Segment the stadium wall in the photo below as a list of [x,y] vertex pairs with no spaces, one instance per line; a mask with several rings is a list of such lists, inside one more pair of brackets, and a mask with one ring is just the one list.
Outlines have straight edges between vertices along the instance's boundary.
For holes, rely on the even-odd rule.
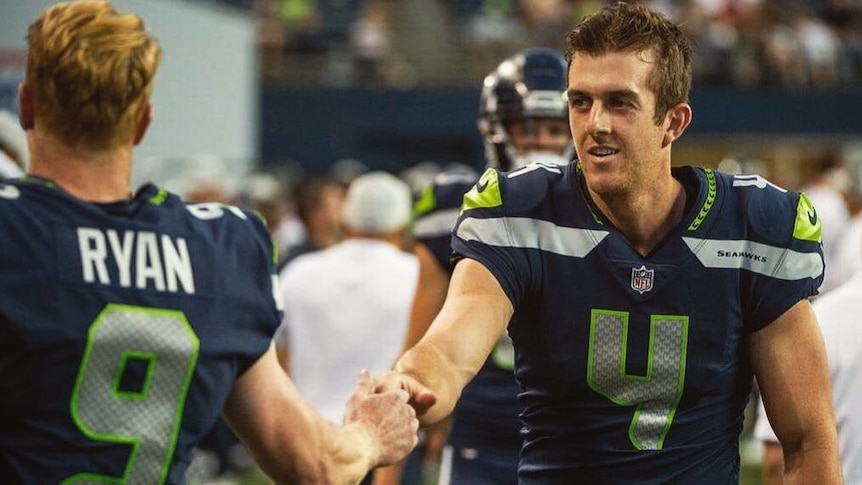
[[[271,88],[262,90],[261,153],[264,164],[297,163],[312,170],[324,170],[333,162],[343,158],[356,158],[374,168],[396,169],[422,161],[459,162],[481,167],[483,151],[475,123],[479,97],[478,90],[445,90],[380,91],[364,89],[299,89]],[[693,123],[678,145],[684,153],[689,145],[704,146],[709,152],[696,151],[692,157],[718,157],[723,153],[756,151],[760,148],[787,146],[815,146],[858,141],[862,136],[862,91],[833,92],[817,91],[786,91],[695,89],[690,100],[694,111]],[[690,160],[689,163],[710,164],[720,160]]]

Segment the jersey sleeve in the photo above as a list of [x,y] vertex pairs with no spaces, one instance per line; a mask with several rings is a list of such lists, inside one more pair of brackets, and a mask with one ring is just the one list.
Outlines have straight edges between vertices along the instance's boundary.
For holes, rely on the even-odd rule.
[[492,273],[514,306],[529,292],[533,278],[533,273],[531,264],[533,256],[521,239],[523,235],[514,229],[513,222],[518,219],[519,202],[515,190],[509,185],[512,180],[508,179],[505,173],[489,167],[476,184],[464,195],[462,208],[452,238],[452,245],[456,259],[469,258],[478,261]]
[[275,261],[276,255],[270,234],[261,218],[255,213],[244,211],[247,216],[241,223],[238,251],[240,258],[237,262],[248,274],[249,288],[238,288],[238,282],[228,283],[236,293],[244,312],[242,328],[247,345],[243,346],[246,350],[240,358],[240,374],[249,367],[268,350],[274,335],[281,322],[282,314],[282,307]]
[[742,190],[755,191],[747,206],[750,238],[757,240],[763,240],[770,258],[775,258],[770,274],[751,274],[749,280],[750,290],[746,294],[750,330],[756,331],[774,321],[800,300],[816,295],[824,277],[824,261],[821,238],[821,222],[812,203],[804,194],[783,190],[770,186],[760,190],[748,188]]

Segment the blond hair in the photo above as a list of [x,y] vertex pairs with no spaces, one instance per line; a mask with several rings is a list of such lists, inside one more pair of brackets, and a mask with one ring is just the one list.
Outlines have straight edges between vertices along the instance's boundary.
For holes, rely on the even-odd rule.
[[108,149],[133,142],[141,119],[148,108],[155,73],[161,58],[161,50],[155,38],[150,35],[139,15],[121,13],[105,0],[79,0],[54,5],[46,9],[28,29],[27,40],[29,48],[26,71],[25,85],[31,95],[36,122],[69,146],[87,149]]
[[650,53],[648,61],[654,63],[647,85],[656,95],[654,120],[658,125],[671,107],[687,102],[692,83],[692,58],[693,44],[680,27],[661,14],[650,10],[643,5],[620,2],[615,5],[605,7],[585,19],[566,36],[566,57],[570,64],[575,53],[584,53],[591,56],[622,52]]

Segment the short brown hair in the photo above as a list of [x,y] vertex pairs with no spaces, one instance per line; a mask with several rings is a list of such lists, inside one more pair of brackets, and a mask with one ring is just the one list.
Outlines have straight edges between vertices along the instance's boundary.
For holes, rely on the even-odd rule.
[[43,123],[45,128],[70,146],[91,149],[106,149],[133,142],[138,124],[148,106],[156,70],[161,59],[161,50],[157,42],[146,29],[140,16],[118,12],[107,0],[79,0],[54,5],[44,10],[40,16],[28,29],[27,40],[29,48],[26,71],[25,84],[32,98],[36,123]]
[[570,64],[576,52],[594,56],[618,52],[651,53],[651,61],[655,63],[647,85],[656,94],[655,121],[659,124],[670,108],[680,103],[687,102],[692,82],[692,42],[677,25],[661,14],[652,11],[642,5],[622,2],[612,6],[607,6],[587,17],[566,36],[566,58]]

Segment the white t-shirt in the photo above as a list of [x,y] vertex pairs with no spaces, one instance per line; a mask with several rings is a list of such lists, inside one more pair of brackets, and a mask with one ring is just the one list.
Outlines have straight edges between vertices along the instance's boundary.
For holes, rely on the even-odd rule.
[[360,371],[367,368],[375,378],[393,366],[405,337],[418,277],[418,262],[415,256],[400,250],[392,244],[376,239],[351,238],[329,248],[300,256],[285,267],[280,276],[280,289],[284,303],[284,319],[275,337],[275,343],[289,348],[291,378],[307,400],[328,419],[338,424],[343,422],[344,404],[354,388]]
[[[862,272],[858,272],[843,285],[815,300],[812,304],[823,334],[829,365],[838,433],[841,464],[846,484],[862,484],[862,415],[859,410],[862,399]],[[778,442],[768,422],[761,402],[759,406],[754,432],[755,437],[763,441]]]
[[855,274],[862,269],[862,212],[853,217],[846,226],[832,252],[833,256],[831,261],[828,261],[825,271],[825,279],[820,289],[821,293],[825,293],[840,286]]
[[[826,266],[826,278],[828,278],[829,268],[834,264],[836,248],[845,230],[850,217],[850,211],[842,194],[831,186],[824,184],[803,186],[801,190],[808,196],[815,208],[821,222],[822,232],[823,249]],[[832,288],[826,287],[826,281],[819,290],[824,293]]]

